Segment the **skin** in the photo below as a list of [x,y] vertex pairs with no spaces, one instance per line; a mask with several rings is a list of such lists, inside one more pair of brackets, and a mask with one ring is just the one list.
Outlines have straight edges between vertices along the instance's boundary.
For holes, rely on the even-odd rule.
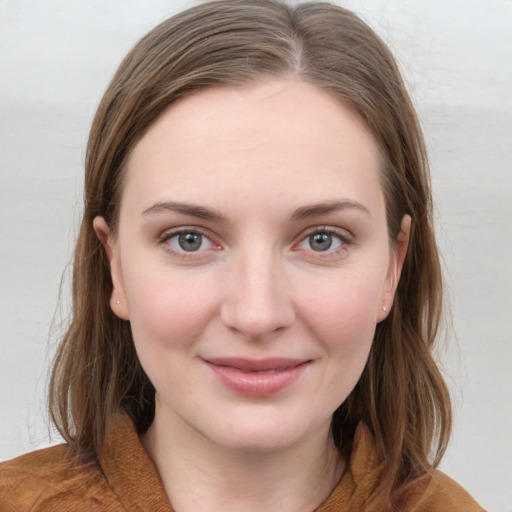
[[[377,323],[384,319],[390,310],[407,248],[410,218],[404,217],[398,241],[390,247],[382,187],[380,181],[381,161],[377,144],[357,114],[350,107],[312,85],[291,80],[278,80],[240,88],[205,89],[170,106],[136,145],[127,163],[118,231],[111,234],[103,218],[95,218],[94,225],[110,260],[114,289],[110,305],[117,316],[130,321],[139,359],[157,391],[155,419],[142,442],[156,466],[173,505],[178,512],[228,510],[311,511],[327,497],[344,472],[345,463],[334,445],[329,431],[332,414],[351,392],[364,369]],[[248,394],[226,387],[207,361],[221,357],[237,357],[256,361],[285,356],[305,362],[298,378],[277,392]],[[183,250],[178,233],[203,236],[197,250]]]

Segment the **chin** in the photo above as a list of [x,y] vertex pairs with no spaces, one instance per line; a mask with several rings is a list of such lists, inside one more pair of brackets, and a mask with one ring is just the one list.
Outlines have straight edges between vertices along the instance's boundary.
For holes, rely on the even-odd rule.
[[[234,451],[258,454],[265,454],[279,452],[287,449],[299,443],[314,434],[307,429],[304,425],[287,425],[285,420],[267,419],[269,420],[257,421],[254,417],[250,424],[237,422],[224,427],[215,432],[211,432],[209,437],[214,443],[218,445]],[[330,430],[330,421],[327,429]]]
[[240,452],[256,454],[267,454],[279,452],[288,448],[296,442],[296,440],[287,436],[265,433],[260,433],[248,435],[241,434],[234,438],[213,440],[219,445],[236,452]]

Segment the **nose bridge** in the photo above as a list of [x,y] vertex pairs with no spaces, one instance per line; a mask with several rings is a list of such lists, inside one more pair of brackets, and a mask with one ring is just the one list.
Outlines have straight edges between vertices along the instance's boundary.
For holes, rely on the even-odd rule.
[[229,281],[223,306],[222,316],[226,325],[250,338],[259,338],[265,335],[282,329],[288,326],[293,322],[294,316],[293,305],[287,288],[283,262],[272,248],[265,244],[260,244],[242,250],[237,254],[230,270]]

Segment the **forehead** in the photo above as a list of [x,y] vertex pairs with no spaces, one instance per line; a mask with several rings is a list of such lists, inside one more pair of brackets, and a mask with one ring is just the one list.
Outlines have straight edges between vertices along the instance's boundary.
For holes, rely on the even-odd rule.
[[127,162],[123,200],[137,201],[143,209],[160,196],[179,194],[185,200],[194,200],[203,193],[206,201],[211,201],[213,191],[225,201],[233,198],[254,197],[257,192],[277,200],[287,197],[298,200],[306,195],[309,202],[329,199],[325,193],[368,196],[368,200],[374,200],[381,192],[379,176],[381,160],[376,142],[356,112],[334,96],[308,83],[280,80],[243,87],[225,87],[202,90],[177,102],[161,115],[135,147]]

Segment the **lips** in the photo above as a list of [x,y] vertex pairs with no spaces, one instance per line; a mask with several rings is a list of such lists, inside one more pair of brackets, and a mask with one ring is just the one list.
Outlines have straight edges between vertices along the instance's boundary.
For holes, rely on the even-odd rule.
[[267,396],[278,393],[292,385],[303,375],[311,361],[293,358],[275,358],[259,360],[240,358],[210,358],[202,360],[212,371],[214,375],[221,384],[236,393],[253,396]]

